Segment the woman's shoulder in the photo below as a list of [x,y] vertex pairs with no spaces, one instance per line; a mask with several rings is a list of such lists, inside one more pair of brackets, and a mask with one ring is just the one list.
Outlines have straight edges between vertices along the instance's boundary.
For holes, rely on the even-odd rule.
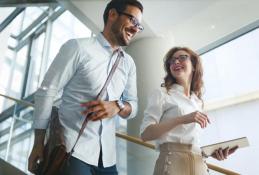
[[165,87],[158,87],[154,89],[153,89],[150,94],[152,95],[152,94],[156,95],[165,96],[167,93],[167,91]]

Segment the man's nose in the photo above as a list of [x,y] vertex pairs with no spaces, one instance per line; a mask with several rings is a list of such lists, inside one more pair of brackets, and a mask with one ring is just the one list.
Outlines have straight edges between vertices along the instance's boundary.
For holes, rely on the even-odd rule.
[[138,26],[134,26],[134,24],[131,28],[131,32],[135,34],[139,32],[140,30],[139,31]]

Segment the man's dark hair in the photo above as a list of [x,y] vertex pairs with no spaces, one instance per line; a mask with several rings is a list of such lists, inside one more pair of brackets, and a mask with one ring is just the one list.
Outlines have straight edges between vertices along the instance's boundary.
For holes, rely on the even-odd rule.
[[111,0],[107,5],[104,12],[103,16],[104,24],[106,25],[108,18],[109,12],[111,9],[115,9],[117,11],[122,12],[126,9],[128,5],[134,6],[140,9],[143,14],[143,7],[141,3],[137,0]]

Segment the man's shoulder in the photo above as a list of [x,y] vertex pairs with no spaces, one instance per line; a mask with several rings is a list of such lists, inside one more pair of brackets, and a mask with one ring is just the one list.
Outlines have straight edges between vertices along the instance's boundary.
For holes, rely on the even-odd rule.
[[88,38],[76,38],[70,39],[63,44],[63,47],[68,48],[73,48],[74,51],[79,50],[77,51],[84,52],[90,49],[91,51],[91,47],[94,47],[96,43],[96,38],[94,37],[90,37]]
[[92,44],[96,42],[96,37],[90,37],[86,38],[76,38],[69,40],[72,41],[73,41],[77,43],[78,45],[78,46],[82,47],[80,46],[87,46]]
[[127,53],[128,52],[123,51],[124,56],[129,63],[135,65],[134,58],[133,60],[132,56]]

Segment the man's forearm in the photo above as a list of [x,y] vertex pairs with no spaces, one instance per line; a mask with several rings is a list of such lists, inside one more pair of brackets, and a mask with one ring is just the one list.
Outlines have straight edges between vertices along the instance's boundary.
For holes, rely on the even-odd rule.
[[34,144],[35,146],[41,144],[39,145],[44,145],[44,141],[46,132],[46,129],[35,129],[34,134],[35,134],[34,139]]

